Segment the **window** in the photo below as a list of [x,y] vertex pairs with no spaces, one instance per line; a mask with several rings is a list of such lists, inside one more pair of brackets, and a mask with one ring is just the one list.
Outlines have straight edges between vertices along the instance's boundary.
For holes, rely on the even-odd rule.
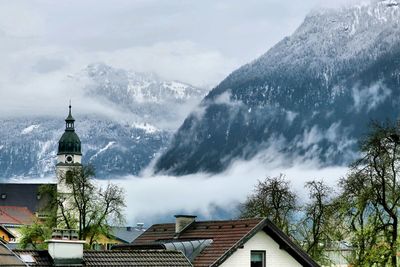
[[73,176],[72,171],[68,170],[65,175],[66,177],[65,176],[66,180],[66,184],[72,184],[73,180]]
[[4,193],[1,194],[1,199],[3,199],[3,200],[7,198],[7,195]]
[[251,267],[265,267],[265,251],[251,251]]

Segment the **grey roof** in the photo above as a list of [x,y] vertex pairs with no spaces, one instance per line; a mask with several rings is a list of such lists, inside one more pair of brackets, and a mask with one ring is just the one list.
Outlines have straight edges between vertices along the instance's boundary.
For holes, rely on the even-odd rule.
[[33,213],[37,212],[46,206],[50,199],[49,196],[43,196],[39,194],[39,190],[40,186],[44,185],[48,185],[52,186],[56,191],[56,184],[30,184],[8,183],[0,183],[0,206],[9,206],[26,207]]
[[146,230],[146,229],[134,227],[118,227],[115,226],[111,227],[111,235],[113,236],[119,240],[125,243],[130,243],[132,242]]
[[[192,267],[192,265],[186,257],[180,251],[154,250],[113,250],[111,251],[84,251],[84,257],[82,262],[82,266],[112,266],[116,267],[129,266],[135,267],[144,266],[152,266],[167,267],[171,266],[182,267]],[[29,263],[29,266],[51,267],[54,266],[54,262],[46,250],[15,250],[15,253],[19,255],[31,255],[34,260],[34,262]]]
[[23,262],[16,254],[9,249],[1,242],[0,243],[0,266],[8,266],[17,267],[19,266],[24,267],[29,266]]

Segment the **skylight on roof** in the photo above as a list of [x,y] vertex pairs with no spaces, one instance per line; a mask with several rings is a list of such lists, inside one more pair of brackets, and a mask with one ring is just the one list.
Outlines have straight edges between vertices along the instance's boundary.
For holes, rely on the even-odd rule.
[[25,263],[34,263],[36,262],[34,258],[33,259],[32,255],[28,254],[21,254],[20,257]]

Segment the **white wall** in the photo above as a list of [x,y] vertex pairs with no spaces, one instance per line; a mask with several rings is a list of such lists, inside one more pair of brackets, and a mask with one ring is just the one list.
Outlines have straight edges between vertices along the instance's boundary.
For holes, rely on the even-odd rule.
[[82,259],[83,257],[83,245],[86,241],[81,241],[59,240],[48,240],[48,251],[50,255],[53,259]]
[[258,233],[254,235],[251,239],[246,242],[243,249],[239,249],[224,262],[221,267],[250,267],[250,256],[251,250],[265,250],[266,260],[266,267],[293,267],[297,266],[301,267],[301,265],[284,250],[279,249],[279,245],[263,231],[259,231]]

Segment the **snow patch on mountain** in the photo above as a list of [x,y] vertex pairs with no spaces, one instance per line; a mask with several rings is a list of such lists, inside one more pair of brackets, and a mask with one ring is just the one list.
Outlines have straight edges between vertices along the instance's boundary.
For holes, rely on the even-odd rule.
[[117,143],[114,141],[109,142],[105,147],[104,147],[97,151],[90,159],[91,160],[92,160],[97,157],[97,156],[110,148]]
[[148,123],[135,123],[131,126],[135,128],[144,130],[147,133],[154,133],[158,131],[159,131],[159,129],[152,125]]
[[41,126],[39,125],[32,125],[30,126],[29,126],[25,128],[21,131],[21,135],[25,135],[30,133],[36,129],[37,129]]

